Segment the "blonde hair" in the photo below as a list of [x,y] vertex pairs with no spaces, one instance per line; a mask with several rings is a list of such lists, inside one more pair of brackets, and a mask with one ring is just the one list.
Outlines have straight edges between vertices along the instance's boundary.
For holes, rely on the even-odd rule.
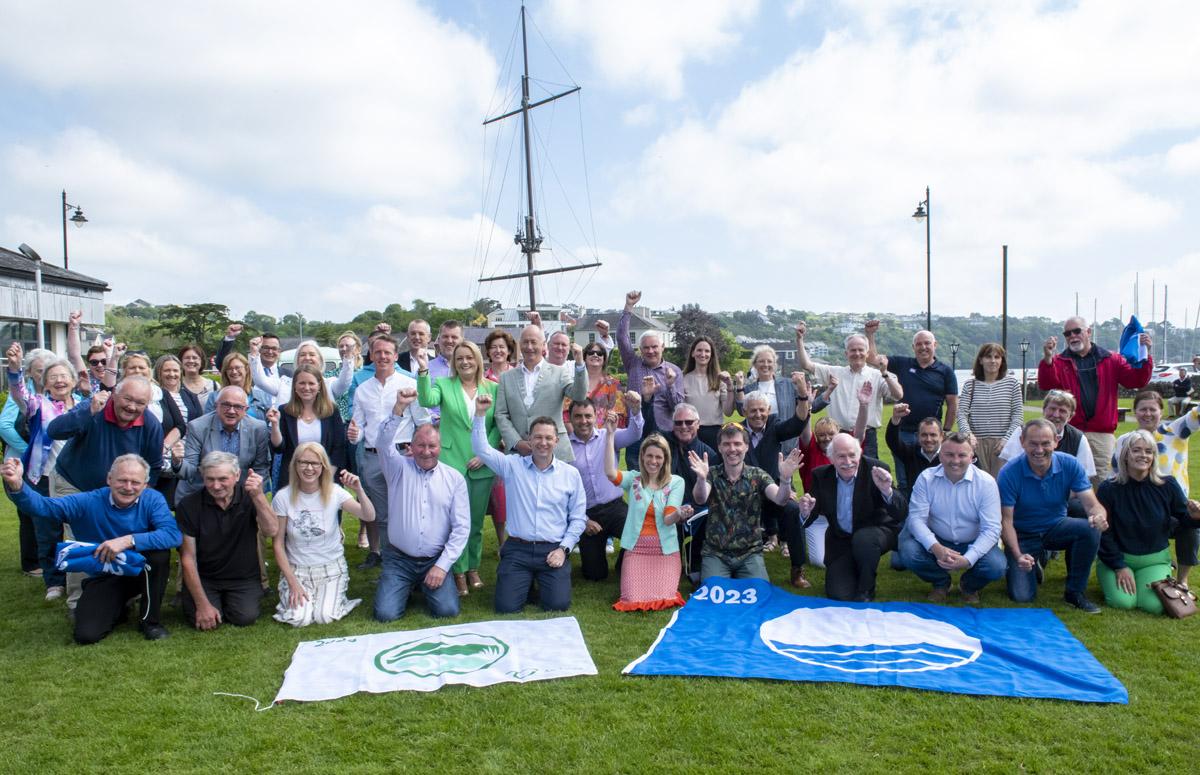
[[120,366],[120,377],[124,377],[130,360],[135,358],[140,359],[144,362],[148,371],[153,375],[153,364],[149,356],[142,353],[132,352],[128,352],[121,357]]
[[1164,481],[1157,468],[1157,442],[1149,431],[1138,429],[1125,434],[1118,440],[1116,481],[1120,484],[1126,484],[1131,478],[1128,471],[1128,459],[1131,453],[1134,442],[1141,442],[1149,447],[1154,457],[1147,478],[1153,485],[1161,485]]
[[[645,486],[656,488],[661,488],[670,482],[671,474],[671,451],[665,438],[660,434],[654,433],[642,440],[639,452],[639,477]],[[657,477],[653,480],[648,479],[643,463],[644,454],[647,447],[653,447],[659,449],[664,454],[664,463]]]
[[321,444],[316,442],[304,442],[295,449],[289,465],[289,499],[292,506],[297,504],[300,492],[299,466],[298,462],[302,454],[311,452],[319,457],[323,466],[318,488],[323,506],[328,504],[333,493],[333,468],[330,460],[325,450]]
[[462,348],[468,348],[476,362],[476,370],[475,379],[477,384],[483,381],[483,372],[485,365],[482,354],[477,345],[467,340],[464,340],[456,345],[452,354],[450,367],[453,375],[461,380],[461,376],[458,372],[456,360],[457,351]]
[[351,338],[354,343],[354,370],[361,369],[363,364],[362,351],[362,346],[361,341],[356,333],[351,330],[347,330],[338,336],[336,343],[339,344],[344,339]]
[[[222,387],[236,386],[242,388],[249,399],[253,388],[253,383],[248,360],[245,355],[238,352],[232,352],[227,355],[222,362],[220,373]],[[229,366],[235,362],[239,362],[243,365],[244,375],[243,384],[237,385],[231,382],[228,373]]]

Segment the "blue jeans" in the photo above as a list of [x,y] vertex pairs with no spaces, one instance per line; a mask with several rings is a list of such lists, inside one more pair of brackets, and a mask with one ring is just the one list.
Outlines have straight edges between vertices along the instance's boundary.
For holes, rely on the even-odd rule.
[[494,606],[496,613],[513,613],[521,611],[527,601],[532,583],[536,578],[542,610],[566,611],[571,605],[571,565],[569,558],[560,568],[551,568],[547,563],[547,555],[560,545],[555,542],[529,542],[511,537],[502,544],[495,588]]
[[[920,544],[906,529],[900,534],[898,552],[901,556],[905,566],[921,579],[930,583],[936,588],[948,588],[951,582],[950,572],[940,567],[934,555]],[[980,557],[972,567],[963,572],[960,578],[960,588],[965,593],[977,593],[990,583],[1004,576],[1006,568],[1005,556],[998,546],[993,546],[988,552]],[[938,539],[940,544],[961,554],[966,552],[971,544],[946,541]]]
[[[1041,534],[1018,532],[1019,553],[1040,557],[1044,550],[1067,550],[1068,568],[1066,583],[1066,593],[1084,594],[1100,542],[1100,532],[1089,525],[1086,519],[1064,517]],[[1029,602],[1036,598],[1038,585],[1035,570],[1024,571],[1019,568],[1014,557],[1014,547],[1006,547],[1008,551],[1007,587],[1010,598],[1017,602]]]
[[[37,546],[38,565],[42,570],[42,578],[46,589],[54,586],[65,587],[67,574],[56,569],[57,544],[64,539],[63,523],[38,517],[31,517]],[[49,496],[49,477],[43,477],[39,482],[30,486],[44,496]]]
[[382,569],[374,602],[374,614],[377,621],[386,622],[400,618],[405,612],[410,595],[419,584],[424,592],[428,612],[434,617],[451,617],[459,615],[460,607],[457,591],[449,573],[437,589],[432,589],[423,583],[426,575],[438,557],[424,558],[413,558],[397,550],[385,540],[382,549]]
[[764,559],[761,552],[757,552],[740,561],[734,561],[714,554],[706,553],[702,554],[701,569],[701,579],[713,577],[738,579],[743,578],[754,578],[769,581]]

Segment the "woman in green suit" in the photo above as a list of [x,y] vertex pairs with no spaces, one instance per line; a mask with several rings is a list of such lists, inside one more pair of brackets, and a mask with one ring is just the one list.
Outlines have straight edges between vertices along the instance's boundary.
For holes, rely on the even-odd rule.
[[[431,380],[428,369],[428,356],[423,349],[415,357],[418,370],[418,400],[423,407],[440,409],[441,461],[462,473],[467,481],[471,515],[471,529],[466,549],[452,567],[459,596],[466,596],[470,588],[480,589],[484,586],[479,573],[482,550],[482,526],[495,474],[471,452],[471,435],[475,396],[481,391],[494,399],[498,385],[483,378],[484,362],[477,345],[465,340],[454,348],[451,366],[453,376]],[[498,448],[500,444],[500,434],[493,420],[493,410],[490,406],[485,421],[488,438],[491,445]]]

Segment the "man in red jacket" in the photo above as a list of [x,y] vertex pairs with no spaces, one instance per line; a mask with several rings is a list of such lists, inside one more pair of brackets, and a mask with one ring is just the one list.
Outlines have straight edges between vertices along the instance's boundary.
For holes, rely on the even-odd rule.
[[[1139,390],[1149,382],[1153,369],[1153,360],[1149,355],[1141,367],[1135,369],[1119,354],[1108,351],[1091,343],[1092,329],[1082,317],[1074,316],[1065,321],[1063,329],[1067,349],[1056,355],[1057,337],[1050,336],[1043,344],[1044,356],[1038,367],[1038,387],[1043,390],[1060,389],[1068,391],[1076,398],[1077,408],[1069,423],[1084,433],[1095,458],[1096,474],[1093,484],[1109,478],[1115,441],[1113,433],[1118,423],[1117,400],[1119,387]],[[1150,334],[1141,333],[1139,341],[1150,350],[1152,343]]]

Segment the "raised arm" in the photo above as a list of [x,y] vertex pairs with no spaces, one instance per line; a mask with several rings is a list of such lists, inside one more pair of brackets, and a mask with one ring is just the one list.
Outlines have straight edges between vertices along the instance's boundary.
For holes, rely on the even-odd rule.
[[693,487],[693,502],[698,505],[707,502],[710,492],[710,485],[708,477],[710,467],[707,453],[702,457],[689,450],[688,455],[688,465],[696,476],[696,481]]
[[[641,396],[631,389],[625,393],[625,404],[628,417],[628,424],[626,428],[617,429],[614,434],[616,448],[625,448],[643,438],[645,423],[641,409]],[[615,418],[615,413],[610,412],[608,416]]]
[[625,302],[622,314],[619,320],[616,335],[616,343],[621,359],[622,370],[628,375],[635,363],[635,357],[634,349],[629,340],[629,330],[632,312],[634,308],[640,300],[642,295],[641,291],[634,290],[626,293]]
[[[486,420],[487,409],[492,405],[492,397],[479,390],[475,402],[475,414],[472,426],[471,442],[473,454],[481,459],[490,469],[503,478],[509,471],[509,456],[492,447],[487,439]],[[500,413],[497,409],[496,416]]]
[[873,366],[877,365],[879,354],[876,345],[876,335],[881,322],[877,318],[866,322],[864,326],[864,332],[868,345],[868,351],[866,357],[866,363]]
[[815,367],[814,362],[810,359],[807,351],[804,346],[806,333],[806,321],[799,321],[795,327],[795,337],[797,348],[797,359],[798,363],[803,370],[810,372],[815,372]]
[[616,481],[619,475],[619,471],[616,460],[615,442],[616,436],[616,418],[611,412],[606,419],[605,428],[606,432],[605,437],[604,469],[606,477],[611,481]]
[[67,358],[78,375],[79,371],[88,371],[88,366],[83,359],[81,351],[80,333],[82,310],[74,310],[69,313],[66,347],[67,351]]

